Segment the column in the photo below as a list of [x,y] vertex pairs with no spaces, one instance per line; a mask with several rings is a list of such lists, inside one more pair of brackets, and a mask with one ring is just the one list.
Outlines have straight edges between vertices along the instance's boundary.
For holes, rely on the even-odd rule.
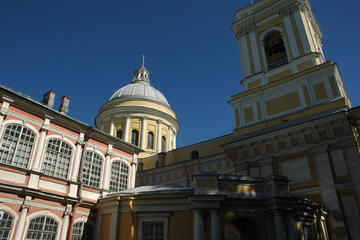
[[40,130],[40,139],[39,141],[37,150],[33,165],[33,170],[36,171],[40,171],[40,164],[41,156],[44,150],[45,144],[45,140],[47,133],[49,129],[49,126],[50,120],[46,118]]
[[145,116],[143,116],[142,119],[141,134],[141,139],[140,148],[144,150],[145,148],[146,127],[146,121],[147,117]]
[[157,153],[161,152],[161,127],[162,123],[161,120],[158,120],[157,129]]
[[[22,239],[22,236],[24,231],[26,218],[29,208],[30,207],[24,204],[23,204],[21,208],[21,211],[17,226],[14,238],[14,240],[18,240]],[[26,201],[27,200],[23,201],[26,202]]]
[[289,43],[293,56],[294,59],[300,56],[300,54],[298,48],[297,43],[291,21],[290,16],[290,9],[288,9],[284,11],[279,14],[282,15],[285,25],[285,27],[287,34],[289,38]]
[[176,136],[177,136],[175,131],[173,131],[173,144],[172,148],[175,149],[176,149]]
[[292,240],[296,240],[297,236],[296,234],[294,218],[292,214],[290,212],[287,216],[287,226],[288,230],[287,232],[288,234],[287,239]]
[[168,151],[171,151],[172,149],[172,128],[173,127],[169,126],[168,133]]
[[93,239],[100,239],[101,230],[102,220],[102,216],[101,211],[100,213],[97,209],[96,218],[96,223],[94,231],[94,235]]
[[110,127],[109,134],[113,136],[115,135],[113,135],[114,133],[114,120],[112,119],[110,123]]
[[67,209],[71,209],[71,206],[72,205],[68,205],[64,213],[64,216],[62,226],[60,237],[60,240],[66,240],[67,238],[68,229],[69,225],[69,218],[71,214],[71,210],[70,211]]
[[71,181],[77,181],[81,160],[82,150],[82,146],[84,142],[84,134],[82,133],[80,133],[79,137],[76,143],[75,157],[73,167],[71,178]]
[[267,216],[267,222],[268,238],[270,240],[274,240],[274,224],[273,217],[271,213],[268,213]]
[[261,66],[258,48],[258,43],[255,32],[255,25],[253,25],[250,29],[250,33],[249,33],[251,45],[251,49],[253,54],[254,61],[255,73],[258,73],[262,71]]
[[246,31],[245,31],[238,34],[239,35],[238,39],[240,40],[241,49],[243,53],[243,58],[244,56],[243,62],[245,70],[244,74],[246,78],[247,77],[249,76],[253,73],[251,73],[251,69],[249,53],[249,49],[247,44],[246,35]]
[[107,190],[109,189],[109,180],[111,168],[111,161],[112,149],[112,145],[110,144],[109,143],[108,148],[106,154],[105,161],[103,185],[103,188]]
[[292,10],[294,11],[293,14],[295,18],[296,25],[298,29],[302,45],[304,50],[304,54],[310,53],[311,52],[311,48],[310,44],[306,31],[305,27],[304,22],[301,15],[301,6],[297,6],[297,8]]
[[220,226],[219,215],[218,210],[213,209],[212,211],[211,209],[211,240],[220,240],[221,238],[220,230]]
[[282,215],[280,212],[275,212],[274,215],[275,228],[276,238],[278,240],[285,240],[284,235],[284,229]]
[[129,133],[130,119],[130,115],[125,115],[125,124],[124,141],[129,142]]
[[129,188],[135,188],[136,182],[136,168],[138,163],[137,159],[137,155],[135,154],[134,153],[133,160],[131,166],[131,172],[130,181]]
[[194,240],[204,240],[204,225],[203,212],[199,210],[194,210]]

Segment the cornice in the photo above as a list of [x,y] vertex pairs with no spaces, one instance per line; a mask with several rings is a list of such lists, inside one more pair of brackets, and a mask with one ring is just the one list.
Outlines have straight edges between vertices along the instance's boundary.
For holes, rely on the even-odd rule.
[[290,14],[298,10],[305,12],[307,12],[311,22],[317,35],[321,38],[322,34],[318,24],[314,17],[312,13],[312,8],[308,0],[281,0],[271,5],[260,11],[240,19],[233,23],[231,27],[232,30],[236,36],[246,33],[251,29],[253,25],[256,25],[256,23],[275,14],[283,15],[284,14]]

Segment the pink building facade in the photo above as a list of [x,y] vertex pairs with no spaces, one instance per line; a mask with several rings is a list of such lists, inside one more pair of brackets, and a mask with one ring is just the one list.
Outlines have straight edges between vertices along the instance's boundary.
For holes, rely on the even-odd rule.
[[91,239],[93,235],[94,224],[96,220],[95,205],[98,199],[111,192],[115,192],[134,187],[137,159],[137,155],[141,150],[136,147],[85,124],[66,115],[70,99],[64,95],[59,111],[53,109],[55,92],[51,91],[44,95],[44,100],[40,102],[0,85],[0,135],[1,139],[0,152],[0,239],[52,239],[57,240],[74,239]]

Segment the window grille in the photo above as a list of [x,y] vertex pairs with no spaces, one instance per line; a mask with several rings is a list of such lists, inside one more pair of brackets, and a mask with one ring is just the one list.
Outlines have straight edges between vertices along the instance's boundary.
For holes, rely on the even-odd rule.
[[147,148],[149,149],[153,149],[154,147],[154,134],[151,132],[149,132],[148,135],[147,144]]
[[142,240],[164,240],[164,223],[162,222],[143,222],[142,225]]
[[87,151],[85,155],[85,158],[83,163],[82,174],[82,183],[83,183],[88,186],[99,188],[100,186],[102,170],[103,161],[102,157],[98,154],[92,151]]
[[136,130],[132,130],[131,144],[138,146],[139,140],[139,132]]
[[36,137],[35,133],[27,128],[23,126],[15,124],[11,124],[6,126],[4,133],[1,140],[0,151],[0,162],[6,164],[22,168],[28,168],[32,151]]
[[78,222],[73,225],[72,236],[72,240],[92,240],[93,236],[93,229],[90,225],[85,223],[86,222]]
[[122,161],[113,161],[111,168],[111,172],[110,185],[109,187],[111,192],[112,191],[116,192],[121,191],[127,189],[128,184],[129,168],[127,164]]
[[14,218],[8,212],[0,210],[0,240],[6,240],[10,239],[10,237],[14,222]]
[[70,167],[71,159],[73,150],[71,146],[65,142],[61,140],[57,139],[50,139],[48,141],[44,160],[41,171],[45,174],[52,176],[61,178],[66,179],[68,178],[68,174]]
[[25,239],[28,240],[40,240],[38,239],[54,240],[56,239],[58,227],[58,223],[52,218],[47,216],[41,216],[31,220],[28,229],[27,234]]

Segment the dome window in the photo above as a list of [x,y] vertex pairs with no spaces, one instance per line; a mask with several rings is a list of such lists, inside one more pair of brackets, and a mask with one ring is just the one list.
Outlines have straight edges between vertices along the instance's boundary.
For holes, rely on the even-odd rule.
[[132,130],[131,143],[132,144],[138,146],[139,140],[139,132],[136,130]]
[[117,138],[122,139],[123,133],[121,129],[116,132],[116,136]]
[[286,64],[288,63],[288,59],[287,57],[285,45],[281,34],[279,31],[274,31],[268,34],[267,34],[265,38],[264,39],[264,44],[265,50],[268,69],[269,70],[271,70]]
[[161,151],[164,152],[166,151],[166,137],[164,136],[162,136],[161,141]]
[[148,132],[147,147],[149,149],[153,149],[154,147],[154,134],[152,132]]
[[191,160],[198,159],[199,157],[199,152],[195,150],[196,151],[192,151],[191,154]]

